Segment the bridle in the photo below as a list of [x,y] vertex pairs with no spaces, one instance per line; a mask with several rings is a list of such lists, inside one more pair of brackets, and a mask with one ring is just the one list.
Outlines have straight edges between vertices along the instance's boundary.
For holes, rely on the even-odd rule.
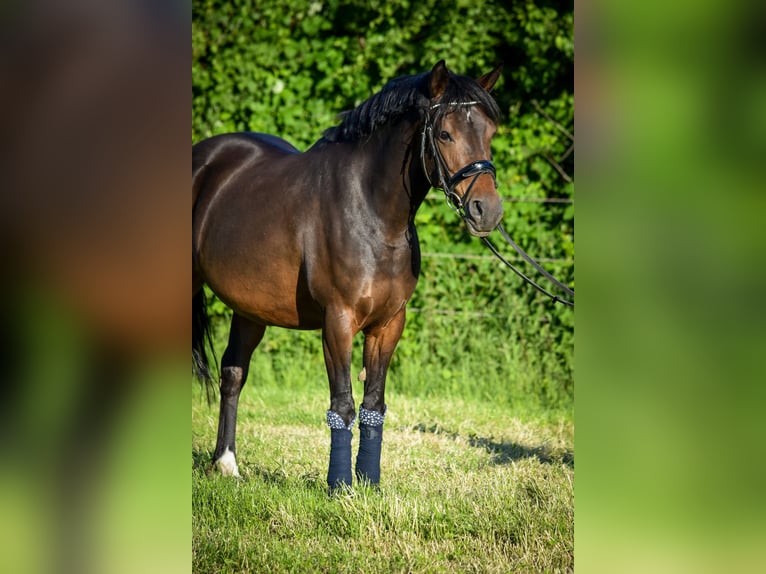
[[[423,171],[431,187],[442,189],[450,206],[458,213],[463,220],[467,220],[466,208],[469,203],[470,194],[479,176],[486,174],[490,174],[497,189],[496,169],[491,160],[478,160],[470,163],[451,175],[445,160],[435,140],[431,110],[446,105],[455,108],[476,105],[477,101],[468,102],[438,103],[432,105],[426,110],[423,129],[421,136],[421,147],[420,154]],[[500,260],[521,278],[537,290],[557,302],[574,308],[574,302],[553,294],[528,277],[505,258],[486,236],[481,239]],[[557,280],[545,270],[519,246],[510,237],[499,223],[497,228],[506,241],[517,251],[522,258],[530,264],[541,274],[573,299],[574,291]],[[425,162],[426,143],[434,160],[439,185],[435,185],[430,176]],[[473,178],[462,198],[457,195],[455,188],[457,184],[469,178]]]
[[[450,170],[435,140],[433,123],[430,111],[441,106],[464,107],[475,105],[480,102],[475,101],[444,104],[440,103],[434,104],[426,111],[421,139],[421,149],[420,154],[423,171],[431,187],[442,189],[448,201],[453,208],[457,212],[465,219],[470,195],[479,176],[486,174],[491,175],[496,188],[496,169],[491,160],[479,160],[472,162],[458,170],[450,176]],[[439,185],[435,185],[430,176],[425,160],[426,144],[428,144],[429,150],[434,159]],[[473,178],[462,198],[455,191],[457,184],[469,178]]]

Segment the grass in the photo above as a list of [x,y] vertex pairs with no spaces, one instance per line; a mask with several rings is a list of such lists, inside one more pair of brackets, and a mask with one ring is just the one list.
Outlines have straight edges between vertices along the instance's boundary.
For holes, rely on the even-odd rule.
[[[238,422],[238,458],[242,480],[222,477],[209,470],[216,435],[217,407],[208,407],[200,389],[194,391],[192,409],[193,565],[194,572],[573,572],[574,480],[573,429],[571,410],[533,411],[490,401],[471,394],[429,396],[390,391],[384,437],[381,490],[355,486],[351,492],[329,499],[325,481],[330,436],[323,420],[328,401],[321,365],[312,365],[312,383],[295,383],[295,372],[302,378],[308,366],[304,363],[284,375],[288,385],[268,375],[248,384],[241,397]],[[355,396],[360,400],[362,387],[355,382]]]

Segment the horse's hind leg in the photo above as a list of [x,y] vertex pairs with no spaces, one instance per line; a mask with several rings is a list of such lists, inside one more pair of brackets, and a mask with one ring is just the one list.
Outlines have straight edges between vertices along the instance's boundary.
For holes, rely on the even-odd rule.
[[371,329],[365,332],[364,355],[365,382],[363,402],[359,410],[359,432],[360,436],[359,449],[356,464],[356,475],[358,480],[367,482],[372,485],[379,485],[383,424],[386,410],[385,399],[385,386],[388,367],[395,348],[401,336],[405,322],[405,312],[403,308],[391,321],[384,326]]
[[261,341],[265,331],[265,326],[252,322],[234,313],[232,320],[228,343],[221,361],[220,398],[220,408],[217,441],[214,457],[215,464],[224,475],[239,476],[236,458],[236,447],[235,443],[238,400],[248,374],[250,359],[255,348]]

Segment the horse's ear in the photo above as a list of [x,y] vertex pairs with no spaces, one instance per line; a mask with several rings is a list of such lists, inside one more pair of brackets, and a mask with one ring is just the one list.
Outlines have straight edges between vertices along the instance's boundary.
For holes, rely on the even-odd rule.
[[476,80],[478,84],[488,92],[490,91],[496,82],[502,72],[503,64],[499,63],[493,70],[482,76]]
[[432,101],[438,100],[444,92],[449,80],[449,71],[448,71],[444,60],[440,60],[433,68],[430,75],[430,95]]

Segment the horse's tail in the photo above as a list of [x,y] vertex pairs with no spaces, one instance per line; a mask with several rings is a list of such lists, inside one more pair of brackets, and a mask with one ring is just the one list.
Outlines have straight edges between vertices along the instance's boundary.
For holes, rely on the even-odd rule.
[[211,369],[210,356],[216,360],[212,339],[210,319],[207,313],[206,299],[204,289],[200,289],[193,297],[192,322],[192,342],[193,374],[204,386],[207,392],[208,402],[212,401],[215,394],[215,380]]

